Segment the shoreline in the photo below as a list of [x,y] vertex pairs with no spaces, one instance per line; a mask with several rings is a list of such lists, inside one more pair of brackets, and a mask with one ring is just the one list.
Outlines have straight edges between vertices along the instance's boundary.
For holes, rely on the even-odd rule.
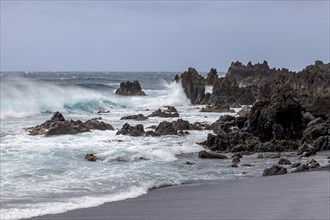
[[305,172],[282,175],[263,177],[258,177],[226,180],[220,181],[205,181],[198,183],[170,186],[149,190],[148,193],[135,198],[119,201],[106,203],[102,205],[94,207],[73,210],[58,214],[47,215],[31,218],[29,219],[38,220],[45,219],[49,220],[94,219],[187,219],[328,219],[330,215],[329,206],[330,208],[330,165]]

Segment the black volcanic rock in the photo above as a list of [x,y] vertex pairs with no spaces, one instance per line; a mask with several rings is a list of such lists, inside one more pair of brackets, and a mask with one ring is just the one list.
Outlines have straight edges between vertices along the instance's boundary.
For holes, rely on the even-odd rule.
[[144,128],[142,124],[139,124],[135,126],[131,126],[127,123],[125,123],[122,128],[122,129],[117,132],[117,136],[118,135],[122,134],[120,135],[138,136],[143,136],[145,133]]
[[141,86],[139,82],[135,80],[136,81],[130,82],[131,81],[121,82],[120,84],[120,88],[115,91],[115,93],[119,95],[130,96],[145,96],[145,94],[142,90]]
[[177,79],[176,77],[177,81],[181,81],[182,85],[183,88],[185,93],[190,100],[192,104],[198,104],[202,102],[205,96],[205,85],[206,81],[204,77],[198,74],[198,72],[193,68],[189,67],[188,70],[181,74],[182,75],[178,78]]
[[76,121],[72,120],[65,120],[62,114],[58,112],[55,112],[51,119],[46,121],[40,125],[39,125],[25,129],[29,132],[29,135],[41,135],[50,136],[55,135],[74,134],[86,132],[89,132],[94,129],[97,130],[113,130],[113,127],[109,124],[93,119],[86,121],[85,123],[79,120]]
[[166,111],[162,111],[161,109],[159,109],[155,111],[150,115],[147,117],[159,117],[168,118],[175,117],[179,117],[179,113],[177,112],[173,112],[173,113],[169,111],[165,110]]
[[296,140],[301,138],[303,133],[304,125],[303,117],[301,111],[301,106],[292,96],[284,94],[276,94],[268,101],[260,101],[254,104],[249,114],[248,119],[248,131],[254,135],[258,136],[260,140],[264,142],[269,141],[273,139],[282,140],[280,139],[292,140]]
[[218,79],[218,77],[217,70],[213,68],[212,67],[210,71],[207,75],[206,82],[206,84],[210,85],[214,85],[215,83]]
[[274,165],[270,168],[266,168],[263,172],[263,176],[267,176],[278,175],[286,174],[287,173],[287,169],[279,165]]
[[122,117],[121,120],[132,120],[141,121],[148,120],[148,117],[147,117],[142,114],[137,114],[139,115],[131,115]]
[[204,159],[227,159],[227,156],[225,155],[213,152],[208,152],[210,151],[202,150],[204,151],[200,151],[198,154],[198,157]]

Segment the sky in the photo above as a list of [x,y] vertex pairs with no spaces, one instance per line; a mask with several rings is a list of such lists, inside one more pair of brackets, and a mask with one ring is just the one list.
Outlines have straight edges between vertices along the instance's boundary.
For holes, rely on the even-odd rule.
[[283,68],[298,71],[317,60],[328,63],[330,59],[329,44],[330,11],[329,0],[317,1],[201,1],[111,1],[73,0],[69,1],[59,0],[48,1],[14,0],[1,0],[1,71],[183,71],[192,66],[199,71],[207,71],[211,68],[216,68],[220,71],[227,71],[232,61],[238,60],[244,63],[251,61],[255,63],[267,60],[270,67]]

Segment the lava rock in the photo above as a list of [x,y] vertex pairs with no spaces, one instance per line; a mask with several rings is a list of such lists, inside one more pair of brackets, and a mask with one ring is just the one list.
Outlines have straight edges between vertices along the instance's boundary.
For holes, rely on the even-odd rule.
[[122,129],[117,132],[117,135],[123,134],[121,135],[138,136],[143,136],[145,133],[144,128],[142,124],[139,124],[135,126],[131,126],[127,123],[125,123],[122,128]]
[[115,91],[115,93],[119,95],[130,96],[145,96],[145,94],[142,90],[141,86],[139,82],[135,80],[136,81],[130,82],[132,81],[121,82],[120,84],[120,88]]
[[85,157],[85,159],[89,161],[95,162],[99,159],[93,154],[86,154]]
[[205,150],[203,150],[199,152],[198,157],[204,159],[227,159],[227,156],[225,155],[213,152],[209,152]]
[[283,165],[291,165],[291,164],[290,160],[289,160],[285,158],[280,158],[279,162],[278,163],[278,164]]
[[270,168],[266,168],[263,172],[263,176],[267,176],[278,175],[285,174],[287,173],[287,169],[279,165],[274,165]]
[[143,121],[148,120],[148,117],[147,117],[142,114],[137,114],[139,115],[131,115],[122,117],[120,120],[130,120]]

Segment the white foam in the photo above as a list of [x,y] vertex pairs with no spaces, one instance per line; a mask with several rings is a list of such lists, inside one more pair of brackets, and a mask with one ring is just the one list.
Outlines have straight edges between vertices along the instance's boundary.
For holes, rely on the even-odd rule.
[[114,194],[105,196],[101,196],[95,197],[87,196],[65,200],[58,202],[41,203],[37,205],[35,204],[31,207],[27,207],[23,209],[14,208],[6,209],[1,210],[0,219],[7,220],[11,219],[12,220],[18,219],[29,218],[40,216],[48,214],[56,214],[65,212],[71,210],[92,207],[98,206],[108,202],[118,201],[139,196],[145,194],[150,186],[151,185],[145,184],[144,186],[138,187],[134,186],[129,188],[126,192],[121,192]]
[[43,112],[49,112],[60,111],[65,112],[65,105],[73,105],[78,102],[85,101],[105,99],[103,95],[94,91],[89,90],[76,87],[62,87],[55,85],[42,82],[36,82],[23,78],[12,78],[9,80],[7,79],[6,83],[1,83],[1,110],[0,119],[19,118],[37,115]]

